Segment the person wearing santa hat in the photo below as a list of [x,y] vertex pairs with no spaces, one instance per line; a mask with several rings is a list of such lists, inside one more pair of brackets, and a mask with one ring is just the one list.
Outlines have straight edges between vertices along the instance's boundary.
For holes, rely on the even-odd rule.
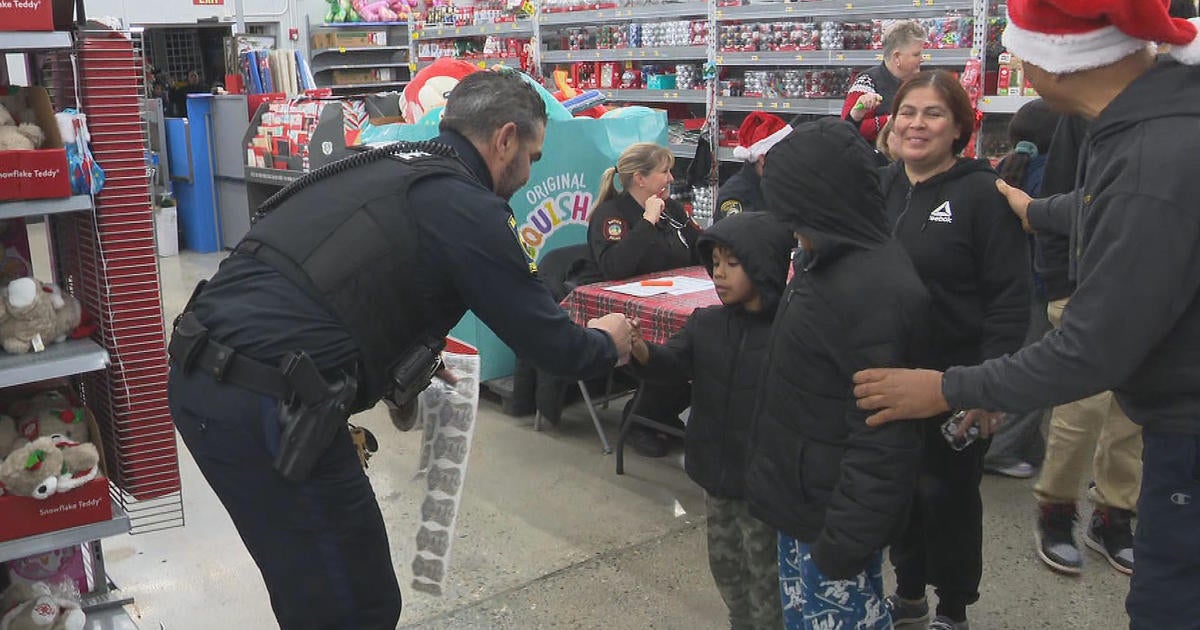
[[[1034,201],[1015,188],[997,184],[1028,229],[1071,233],[1070,273],[1077,284],[1059,329],[1015,354],[971,367],[953,367],[946,371],[873,369],[855,375],[860,407],[879,410],[867,420],[870,424],[932,415],[951,409],[984,409],[1018,412],[1069,402],[1111,388],[1128,417],[1143,427],[1143,476],[1133,548],[1136,565],[1127,602],[1131,630],[1200,628],[1200,479],[1200,323],[1200,215],[1195,206],[1200,190],[1192,162],[1200,152],[1200,21],[1169,17],[1169,0],[1010,0],[1004,44],[1024,61],[1027,75],[1044,100],[1058,111],[1090,119],[1091,129],[1082,149],[1079,187],[1071,193]],[[1152,41],[1170,45],[1170,59],[1156,60]]]
[[714,221],[742,212],[765,211],[761,188],[761,178],[768,151],[792,132],[792,127],[775,115],[757,111],[751,113],[745,118],[738,131],[739,144],[733,151],[734,157],[744,162],[743,168],[721,185],[718,194]]

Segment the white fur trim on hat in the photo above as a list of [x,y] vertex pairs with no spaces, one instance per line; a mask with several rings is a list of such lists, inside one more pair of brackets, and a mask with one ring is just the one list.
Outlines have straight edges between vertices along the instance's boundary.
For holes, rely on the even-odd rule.
[[786,125],[778,131],[755,143],[748,147],[738,146],[733,149],[733,155],[735,159],[747,162],[755,162],[769,151],[773,146],[788,136],[794,130],[790,125]]
[[1087,33],[1054,35],[1023,29],[1010,19],[1002,36],[1002,44],[1016,56],[1054,74],[1063,74],[1096,68],[1112,64],[1150,45],[1147,41],[1131,37],[1114,26],[1107,26]]
[[[1200,64],[1200,35],[1186,45],[1172,45],[1169,53],[1171,57],[1187,65],[1196,65]],[[1187,20],[1200,29],[1200,18],[1191,18]]]

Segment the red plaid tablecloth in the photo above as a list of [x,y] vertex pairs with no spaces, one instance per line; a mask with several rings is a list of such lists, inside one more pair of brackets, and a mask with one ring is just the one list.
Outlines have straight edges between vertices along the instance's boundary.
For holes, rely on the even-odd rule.
[[676,296],[667,294],[644,297],[637,297],[606,290],[604,288],[636,281],[673,276],[708,279],[708,274],[703,266],[695,266],[650,274],[622,280],[585,285],[574,290],[561,304],[573,321],[584,326],[589,320],[611,313],[622,313],[638,321],[643,337],[650,343],[663,344],[675,332],[683,327],[687,319],[695,309],[720,304],[719,298],[713,289]]

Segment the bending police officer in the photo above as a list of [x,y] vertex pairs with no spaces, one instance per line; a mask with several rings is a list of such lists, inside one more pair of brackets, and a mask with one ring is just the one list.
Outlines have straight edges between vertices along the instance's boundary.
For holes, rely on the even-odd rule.
[[[470,308],[518,353],[544,370],[575,379],[596,377],[627,357],[632,330],[622,315],[609,315],[584,328],[572,324],[535,275],[535,268],[518,239],[507,199],[528,180],[532,163],[540,157],[547,117],[540,95],[516,73],[483,71],[468,76],[450,93],[437,139],[367,152],[313,172],[266,203],[261,218],[181,316],[171,339],[170,407],[181,437],[232,519],[263,577],[281,628],[395,628],[402,604],[381,512],[344,423],[350,412],[369,408],[392,389],[418,390],[428,382],[440,339]],[[417,357],[417,376],[393,386],[393,374]]]

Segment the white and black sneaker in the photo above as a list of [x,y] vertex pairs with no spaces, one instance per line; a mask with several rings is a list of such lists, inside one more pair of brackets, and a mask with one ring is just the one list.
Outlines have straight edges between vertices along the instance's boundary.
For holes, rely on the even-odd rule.
[[1085,538],[1085,543],[1089,548],[1103,556],[1115,570],[1130,576],[1134,569],[1132,519],[1133,512],[1117,508],[1097,506],[1093,513],[1090,525]]
[[939,615],[928,626],[929,630],[969,630],[970,626],[969,621],[965,620],[957,622],[946,616]]
[[1082,557],[1073,537],[1073,529],[1077,516],[1074,503],[1044,503],[1039,506],[1039,515],[1035,534],[1037,542],[1037,555],[1043,562],[1056,571],[1071,575],[1079,575],[1082,564]]

